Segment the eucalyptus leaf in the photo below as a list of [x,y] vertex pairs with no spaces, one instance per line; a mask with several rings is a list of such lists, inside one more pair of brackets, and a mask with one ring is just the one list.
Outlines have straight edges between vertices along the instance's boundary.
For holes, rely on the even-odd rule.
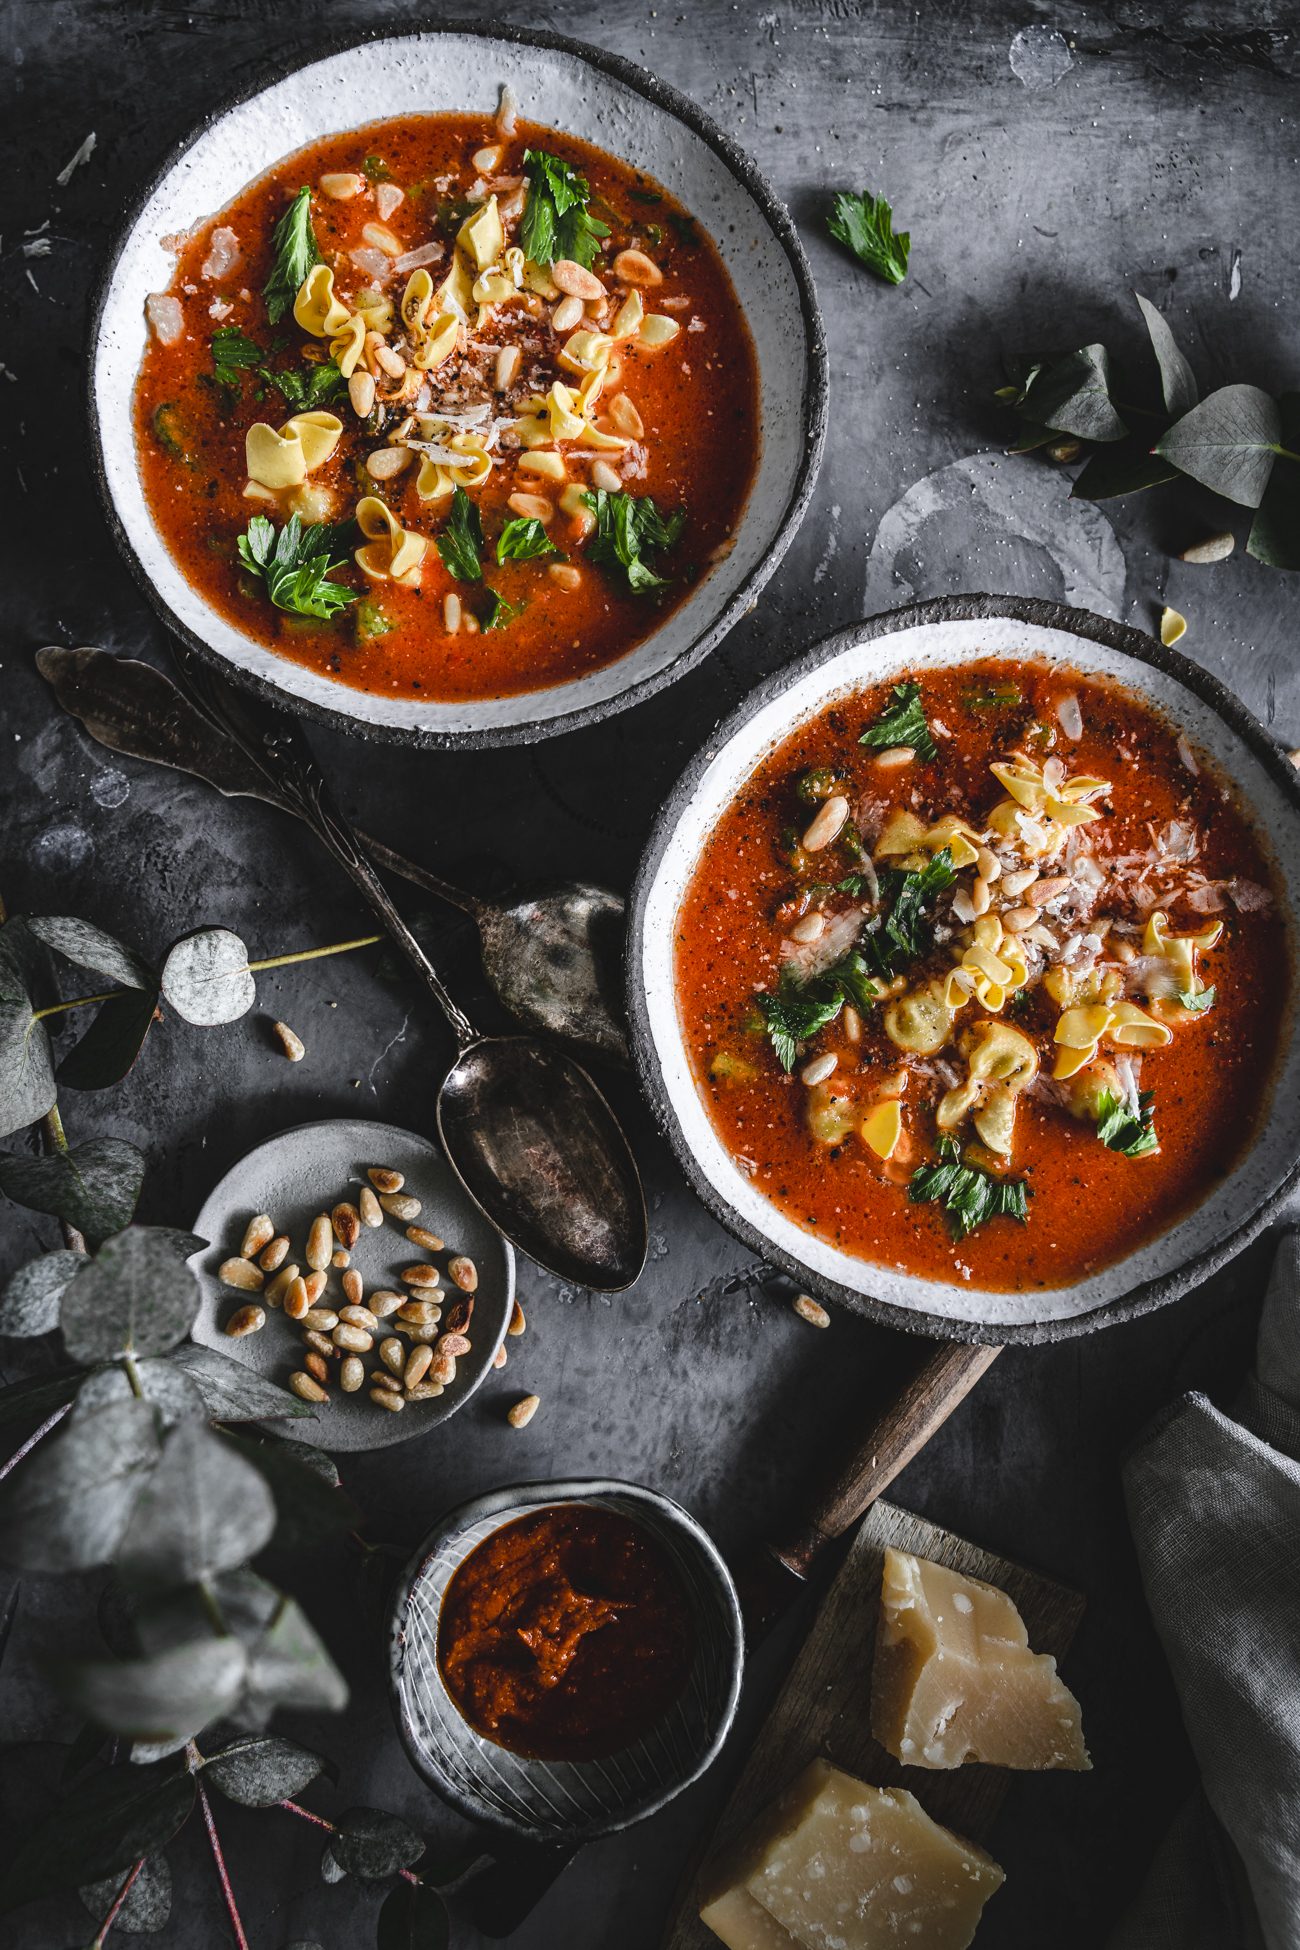
[[153,988],[139,990],[133,989],[110,998],[100,1006],[91,1025],[58,1065],[57,1082],[70,1089],[88,1091],[109,1088],[121,1081],[133,1067],[157,1014],[158,992]]
[[1124,438],[1129,430],[1111,401],[1112,378],[1108,351],[1098,342],[1078,349],[1034,376],[1024,391],[1022,405],[1025,417],[1057,432],[1103,443]]
[[[113,1928],[127,1934],[152,1934],[162,1929],[169,1920],[172,1900],[172,1878],[165,1855],[155,1854],[146,1857],[114,1919]],[[97,1923],[102,1923],[116,1901],[127,1875],[131,1873],[129,1869],[81,1887],[78,1892],[82,1904]]]
[[161,978],[161,995],[187,1023],[197,1026],[217,1026],[237,1020],[251,1008],[256,998],[256,984],[248,966],[247,948],[237,934],[221,928],[201,929],[175,943],[167,955]]
[[248,1666],[248,1696],[251,1709],[267,1712],[279,1706],[340,1711],[348,1704],[348,1686],[313,1627],[294,1599],[282,1597],[273,1621],[250,1651]]
[[400,1818],[383,1810],[361,1806],[350,1809],[341,1818],[328,1846],[336,1862],[347,1874],[368,1882],[381,1881],[416,1862],[423,1853],[425,1845],[419,1834]]
[[275,1527],[275,1505],[271,1492],[258,1472],[201,1422],[182,1422],[167,1435],[160,1460],[138,1500],[116,1558],[118,1570],[129,1578],[157,1585],[201,1583],[250,1559],[267,1543]]
[[148,1765],[182,1751],[188,1744],[190,1735],[184,1734],[163,1739],[135,1740],[129,1746],[127,1756],[131,1765]]
[[1195,376],[1189,363],[1176,344],[1171,328],[1156,306],[1139,293],[1135,293],[1159,367],[1164,405],[1170,415],[1179,416],[1188,412],[1198,403],[1199,391]]
[[26,916],[26,923],[29,930],[39,941],[73,964],[103,975],[127,988],[148,989],[156,986],[156,979],[151,970],[134,951],[92,924],[75,917]]
[[1022,420],[1017,438],[1006,451],[1011,454],[1026,454],[1043,448],[1058,437],[1054,431],[1035,422],[1027,420]]
[[1130,440],[1107,446],[1092,454],[1074,482],[1071,498],[1099,501],[1161,485],[1177,478],[1177,470],[1157,455],[1153,455],[1143,440]]
[[1259,387],[1237,383],[1217,390],[1175,423],[1156,444],[1155,449],[1183,473],[1239,505],[1259,508],[1269,481],[1281,435],[1281,413],[1277,402]]
[[43,1118],[57,1100],[50,1041],[43,1023],[37,1020],[28,988],[26,939],[17,920],[0,927],[0,1136],[9,1135]]
[[182,1370],[201,1395],[208,1417],[222,1422],[311,1416],[309,1406],[245,1366],[215,1350],[185,1342],[170,1354],[168,1362]]
[[0,1293],[0,1335],[22,1338],[44,1335],[58,1325],[60,1297],[69,1282],[87,1263],[86,1256],[66,1249],[45,1254],[21,1267],[11,1276]]
[[1278,397],[1281,426],[1280,444],[1289,454],[1277,460],[1252,526],[1247,545],[1248,553],[1266,565],[1294,571],[1300,569],[1300,463],[1288,456],[1300,453],[1300,393],[1288,392]]
[[153,1411],[146,1403],[133,1400],[105,1406],[82,1418],[72,1418],[45,1442],[0,1487],[0,1558],[30,1570],[57,1572],[89,1569],[113,1558],[145,1481],[157,1462],[159,1450]]
[[13,1382],[0,1389],[0,1428],[18,1423],[38,1420],[75,1399],[82,1382],[81,1373],[65,1372],[60,1374],[36,1376]]
[[145,1162],[138,1148],[120,1139],[100,1137],[42,1157],[0,1153],[0,1189],[19,1205],[59,1217],[83,1233],[94,1244],[129,1225],[144,1180]]
[[60,1319],[66,1348],[72,1357],[88,1364],[113,1360],[125,1354],[162,1355],[184,1338],[196,1317],[200,1294],[196,1276],[180,1257],[176,1229],[135,1226],[107,1240],[94,1259],[64,1295]]
[[136,1860],[164,1846],[183,1824],[193,1807],[197,1786],[188,1771],[170,1765],[144,1769],[116,1767],[94,1775],[71,1790],[48,1816],[31,1828],[13,1848],[0,1879],[0,1910],[8,1910],[45,1895],[67,1890],[128,1870]]
[[260,1441],[233,1431],[227,1438],[245,1458],[262,1473],[275,1497],[278,1519],[274,1541],[278,1549],[309,1550],[357,1525],[360,1519],[356,1505],[348,1495],[318,1472],[314,1459],[319,1453],[307,1445],[273,1438]]
[[207,1412],[202,1396],[188,1375],[167,1357],[141,1358],[133,1364],[133,1376],[128,1375],[124,1367],[114,1364],[97,1369],[85,1379],[78,1395],[74,1412],[74,1419],[112,1402],[134,1398],[137,1386],[144,1399],[153,1406],[163,1428],[169,1428],[184,1420],[205,1419]]
[[283,1601],[281,1592],[246,1566],[215,1578],[205,1596],[192,1586],[142,1595],[119,1591],[119,1604],[128,1608],[133,1647],[149,1654],[185,1645],[211,1630],[212,1618],[206,1599],[211,1598],[226,1629],[248,1648],[257,1645],[273,1622]]
[[297,1796],[311,1781],[330,1769],[327,1760],[293,1741],[272,1735],[245,1735],[208,1758],[204,1774],[228,1799],[247,1807],[266,1807]]
[[52,1661],[51,1670],[64,1697],[77,1710],[118,1735],[151,1740],[179,1740],[196,1734],[210,1721],[227,1712],[237,1699],[245,1678],[248,1663],[245,1648],[235,1638],[211,1638],[133,1660]]
[[402,1880],[390,1891],[380,1909],[377,1926],[377,1950],[446,1950],[450,1943],[450,1921],[445,1904],[435,1890],[421,1883],[412,1884]]

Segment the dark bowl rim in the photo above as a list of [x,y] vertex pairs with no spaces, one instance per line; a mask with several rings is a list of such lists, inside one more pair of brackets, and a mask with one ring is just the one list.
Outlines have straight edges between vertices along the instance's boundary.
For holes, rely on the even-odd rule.
[[699,1519],[667,1493],[626,1479],[594,1478],[530,1479],[481,1492],[450,1508],[434,1522],[402,1569],[391,1603],[388,1637],[388,1691],[400,1738],[411,1765],[424,1782],[466,1818],[530,1842],[555,1841],[527,1823],[504,1820],[431,1768],[413,1733],[403,1709],[400,1678],[404,1657],[404,1623],[414,1588],[438,1541],[481,1517],[523,1506],[536,1508],[617,1496],[652,1506],[690,1539],[708,1567],[731,1630],[732,1652],[729,1685],[713,1732],[691,1769],[651,1801],[614,1820],[593,1822],[555,1845],[575,1847],[627,1829],[656,1814],[701,1777],[717,1758],[734,1725],[739,1703],[747,1647],[740,1600],[733,1576],[715,1541]]
[[819,1275],[740,1216],[704,1177],[672,1107],[656,1052],[642,974],[646,907],[652,880],[675,841],[682,816],[706,770],[721,749],[769,701],[842,650],[920,625],[1005,619],[1073,633],[1170,676],[1209,706],[1248,747],[1287,799],[1300,811],[1300,775],[1254,716],[1218,678],[1173,648],[1128,625],[1046,599],[967,593],[911,604],[833,631],[762,682],[708,734],[667,797],[653,825],[629,900],[625,985],[634,1061],[639,1084],[688,1184],[722,1226],[760,1258],[821,1295],[888,1327],[919,1335],[974,1344],[1036,1345],[1077,1338],[1104,1326],[1141,1317],[1184,1296],[1250,1244],[1278,1214],[1300,1181],[1298,1158],[1279,1184],[1223,1235],[1179,1264],[1087,1313],[1065,1319],[994,1323],[949,1318],[874,1298]]
[[[546,29],[454,19],[425,23],[408,19],[325,38],[308,54],[287,63],[271,55],[257,65],[251,76],[201,117],[170,149],[131,204],[109,250],[91,297],[85,403],[90,431],[92,469],[109,530],[135,581],[166,627],[222,674],[270,703],[350,736],[417,749],[476,750],[526,746],[598,723],[655,695],[699,664],[753,604],[784,556],[808,509],[821,463],[828,423],[829,364],[824,329],[807,258],[789,211],[750,156],[689,96],[624,56]],[[718,613],[667,666],[603,701],[511,726],[456,732],[365,724],[345,709],[293,696],[268,679],[232,663],[179,618],[156,589],[127,534],[110,490],[99,426],[95,363],[112,279],[132,231],[152,195],[210,126],[272,85],[325,59],[377,42],[423,39],[454,35],[563,53],[623,84],[683,124],[710,147],[757,206],[788,261],[795,280],[807,349],[799,407],[804,429],[801,458],[771,545]]]

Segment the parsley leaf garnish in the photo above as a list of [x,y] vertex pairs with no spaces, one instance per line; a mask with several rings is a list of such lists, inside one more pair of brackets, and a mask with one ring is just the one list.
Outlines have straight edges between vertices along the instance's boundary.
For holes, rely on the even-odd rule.
[[514,517],[505,523],[496,545],[496,558],[499,565],[509,560],[526,561],[560,552],[549,536],[543,523],[537,518]]
[[446,525],[437,538],[437,547],[444,563],[451,575],[458,580],[473,581],[482,579],[481,553],[484,539],[478,508],[462,487],[458,486],[454,489],[451,511]]
[[329,621],[338,611],[356,601],[355,592],[328,579],[333,570],[344,565],[346,545],[353,528],[353,522],[303,525],[295,514],[277,534],[270,520],[261,515],[251,518],[246,533],[237,539],[240,559],[246,569],[264,580],[270,599],[277,609]]
[[279,391],[291,412],[296,413],[319,408],[328,404],[346,390],[347,383],[338,367],[331,360],[293,370],[273,371],[263,367],[258,369],[262,378]]
[[515,605],[508,602],[496,591],[489,588],[488,593],[491,598],[491,607],[482,625],[484,633],[506,627],[511,622],[521,613],[522,605]]
[[273,267],[263,291],[270,323],[277,324],[290,311],[303,282],[312,268],[323,260],[318,247],[311,219],[311,190],[303,186],[277,223],[272,235]]
[[912,1175],[907,1196],[913,1203],[937,1203],[943,1207],[949,1228],[955,1240],[961,1240],[995,1217],[1006,1216],[1025,1224],[1028,1217],[1027,1188],[1024,1180],[997,1178],[979,1168],[963,1162],[958,1142],[945,1135],[938,1138],[939,1163],[918,1168]]
[[1217,994],[1216,986],[1197,987],[1178,989],[1176,999],[1181,1007],[1193,1013],[1205,1013],[1214,1006]]
[[855,194],[840,192],[834,197],[832,213],[827,219],[827,227],[832,238],[848,247],[868,269],[888,283],[901,284],[907,273],[910,248],[910,232],[896,233],[893,228],[891,207],[885,199],[866,192]]
[[525,150],[524,166],[528,181],[528,194],[520,225],[519,241],[527,259],[542,268],[561,258],[571,260],[590,270],[600,240],[609,234],[609,226],[590,215],[588,208],[590,193],[587,180],[563,160],[543,151]]
[[922,760],[929,761],[937,757],[937,750],[922,707],[920,685],[907,681],[895,685],[892,691],[893,703],[860,735],[859,744],[873,748],[911,747]]
[[1159,1150],[1159,1142],[1153,1123],[1154,1092],[1142,1092],[1139,1096],[1139,1107],[1136,1112],[1113,1092],[1103,1090],[1097,1100],[1097,1136],[1106,1147],[1130,1158],[1148,1155]]
[[966,708],[973,711],[987,711],[1012,708],[1023,703],[1022,691],[1014,681],[973,686],[963,691],[962,700]]
[[222,387],[237,391],[241,386],[243,372],[260,370],[266,356],[262,349],[238,327],[226,326],[214,332],[209,343],[215,378]]
[[836,1018],[847,1002],[865,1014],[878,995],[864,957],[854,949],[805,985],[785,972],[776,995],[760,993],[754,998],[765,1019],[769,1039],[785,1072],[791,1072],[797,1059],[799,1046]]
[[929,903],[953,884],[956,877],[949,848],[943,848],[920,870],[904,872],[893,870],[880,876],[882,895],[888,895],[889,905],[869,920],[860,945],[872,972],[886,980],[927,952],[932,943],[926,910]]
[[686,520],[682,509],[667,517],[662,516],[650,496],[634,496],[622,491],[611,493],[601,489],[583,496],[596,518],[596,529],[588,551],[593,562],[623,567],[629,589],[634,593],[643,593],[667,586],[668,579],[653,571],[643,559],[644,553],[668,550],[678,541]]

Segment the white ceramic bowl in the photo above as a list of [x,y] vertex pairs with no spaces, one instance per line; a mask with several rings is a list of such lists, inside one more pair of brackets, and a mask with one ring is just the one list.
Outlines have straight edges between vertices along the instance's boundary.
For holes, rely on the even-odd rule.
[[[807,505],[825,437],[827,370],[823,334],[806,262],[789,216],[747,157],[688,98],[623,58],[542,32],[465,26],[349,42],[258,86],[216,112],[172,155],[129,219],[99,291],[92,322],[90,413],[97,472],[113,531],[150,599],[176,634],[245,683],[340,728],[424,746],[520,744],[576,728],[652,694],[696,663],[750,605],[780,559]],[[215,612],[191,586],[165,548],[150,516],[136,462],[130,401],[146,340],[145,299],[169,283],[175,263],[160,241],[215,212],[273,163],[330,132],[408,113],[461,111],[493,116],[502,84],[512,87],[523,117],[591,141],[656,176],[698,218],[721,252],[753,333],[759,370],[762,444],[758,469],[734,548],[649,638],[621,660],[580,680],[511,698],[444,704],[370,696],[279,657]]]
[[[1004,597],[952,597],[897,611],[835,634],[759,688],[712,736],[684,774],[656,822],[632,897],[627,988],[638,1069],[657,1116],[690,1182],[715,1215],[749,1246],[811,1289],[902,1328],[974,1341],[1043,1341],[1140,1313],[1180,1296],[1253,1238],[1300,1178],[1300,1041],[1294,1002],[1295,916],[1300,904],[1300,781],[1280,750],[1222,684],[1176,652],[1123,625],[1049,602]],[[715,821],[770,750],[837,696],[934,667],[959,664],[990,655],[1064,664],[1120,681],[1181,727],[1235,785],[1285,888],[1294,986],[1270,1097],[1247,1152],[1208,1197],[1169,1230],[1087,1279],[1045,1291],[1003,1293],[901,1273],[849,1255],[801,1228],[765,1198],[724,1149],[694,1083],[676,1003],[673,957],[677,909]]]

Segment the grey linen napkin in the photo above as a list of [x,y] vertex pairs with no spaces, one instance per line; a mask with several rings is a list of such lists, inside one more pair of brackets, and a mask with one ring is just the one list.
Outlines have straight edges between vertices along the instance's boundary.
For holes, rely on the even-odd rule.
[[1279,1243],[1259,1329],[1255,1369],[1230,1417],[1197,1393],[1175,1404],[1145,1433],[1124,1467],[1124,1487],[1147,1600],[1172,1672],[1203,1785],[1162,1843],[1139,1897],[1110,1941],[1109,1950],[1292,1950],[1300,1946],[1300,1234],[1288,1231]]

